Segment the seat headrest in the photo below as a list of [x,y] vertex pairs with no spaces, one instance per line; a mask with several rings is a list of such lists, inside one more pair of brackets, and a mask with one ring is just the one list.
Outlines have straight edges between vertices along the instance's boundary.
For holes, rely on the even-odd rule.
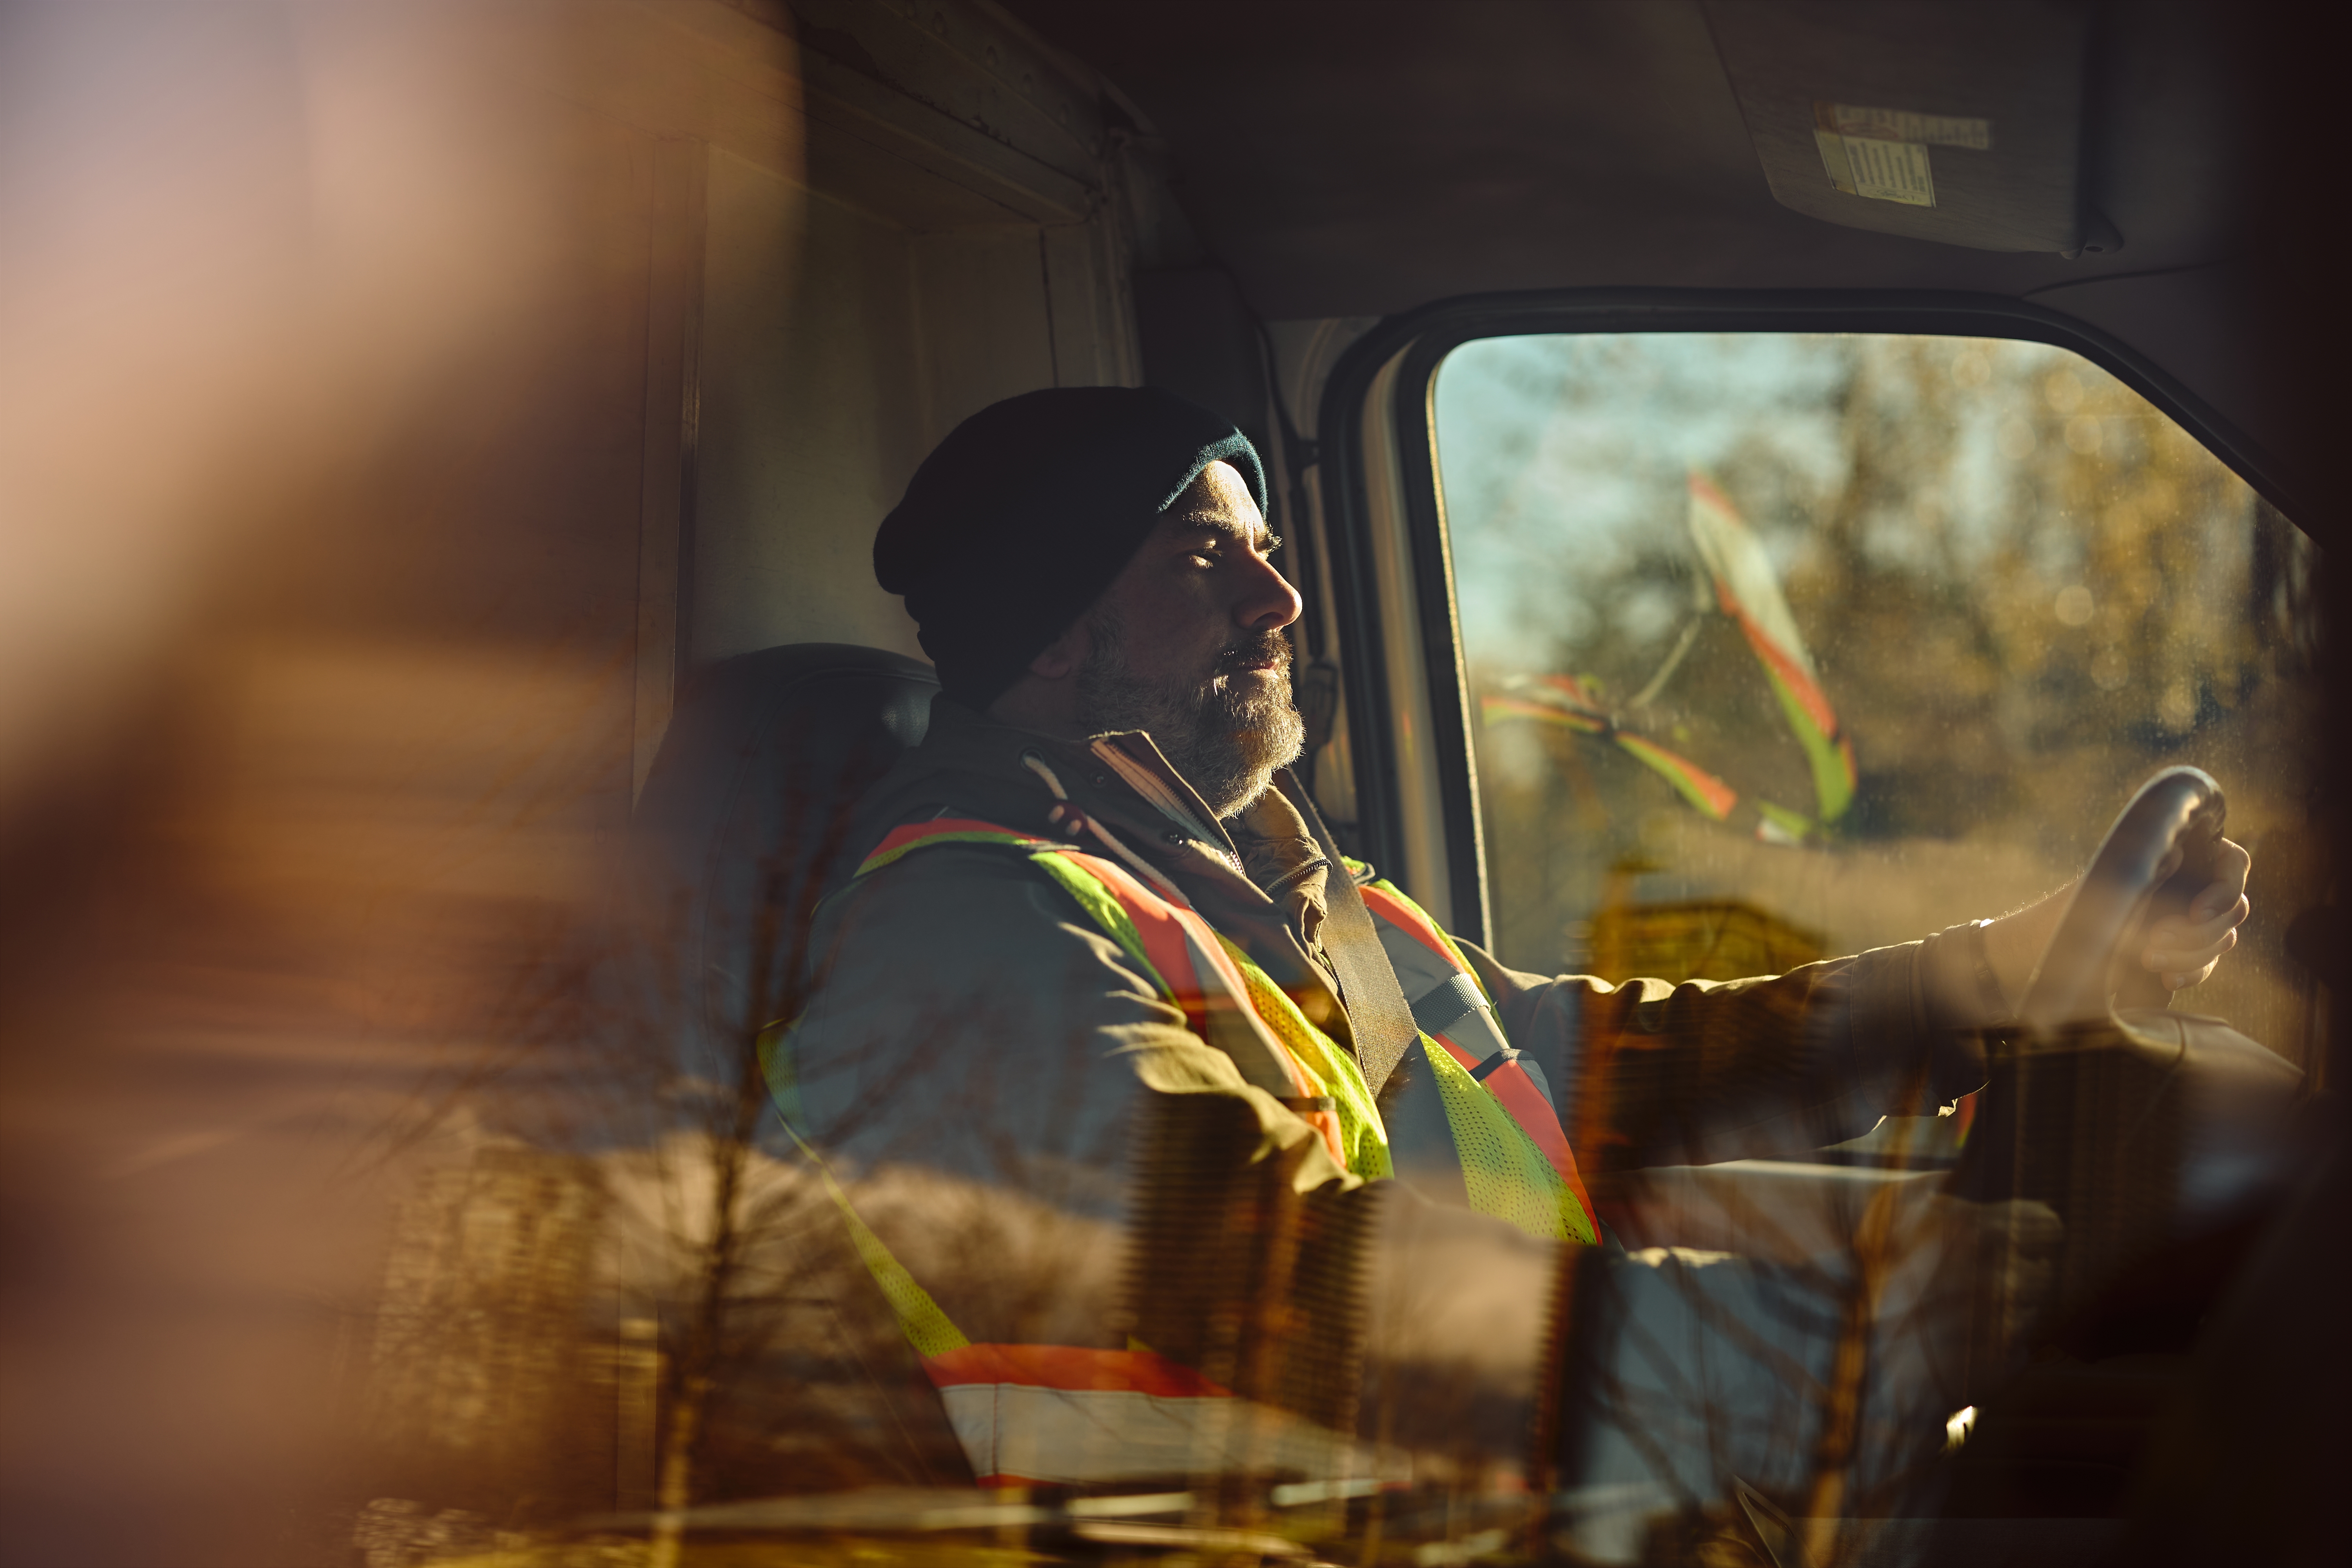
[[804,962],[811,915],[826,880],[846,874],[845,858],[865,847],[847,841],[859,799],[925,731],[939,682],[929,666],[899,655],[853,645],[801,643],[739,656],[710,668],[682,695],[636,807],[636,900],[653,970],[646,994],[669,996],[684,1068],[704,1076],[730,1069],[753,1033],[797,1005],[790,990]]

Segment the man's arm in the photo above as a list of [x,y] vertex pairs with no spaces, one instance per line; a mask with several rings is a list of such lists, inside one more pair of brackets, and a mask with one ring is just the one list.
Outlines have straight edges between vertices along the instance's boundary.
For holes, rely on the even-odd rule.
[[[1982,1056],[1974,1032],[2011,1016],[2072,894],[2072,885],[1973,931],[1965,926],[1920,941],[1810,965],[1782,976],[1725,983],[1638,980],[1616,986],[1589,976],[1542,977],[1507,970],[1473,945],[1462,943],[1492,994],[1514,1045],[1538,1053],[1561,1098],[1561,1110],[1580,1162],[1590,1171],[1798,1153],[1864,1133],[1881,1115],[1927,1114],[1982,1085]],[[2161,920],[2126,943],[2126,957],[2177,989],[2203,981],[2231,946],[2246,914],[2247,853],[2225,840],[2221,876],[2194,898],[2186,915]],[[1979,973],[1979,945],[1994,984]]]
[[1588,1173],[1647,1166],[1796,1155],[1863,1133],[1885,1114],[1923,1114],[1981,1086],[1982,1057],[1969,1033],[1980,1020],[1944,997],[1933,979],[1949,935],[1803,966],[1784,975],[1728,982],[1633,980],[1616,985],[1591,976],[1542,977],[1506,969],[1472,943],[1460,943],[1489,991],[1513,1045],[1538,1055],[1552,1082],[1578,1163]]

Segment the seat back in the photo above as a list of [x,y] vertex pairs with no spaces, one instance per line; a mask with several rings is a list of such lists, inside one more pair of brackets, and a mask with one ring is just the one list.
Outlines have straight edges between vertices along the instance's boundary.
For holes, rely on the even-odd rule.
[[709,668],[682,696],[635,810],[638,903],[646,941],[650,1004],[676,1040],[683,1069],[726,1085],[738,1081],[744,1047],[764,1025],[795,1012],[814,907],[827,882],[847,875],[847,858],[865,847],[847,841],[859,799],[925,731],[939,681],[929,666],[899,655],[852,645],[800,643],[739,656]]

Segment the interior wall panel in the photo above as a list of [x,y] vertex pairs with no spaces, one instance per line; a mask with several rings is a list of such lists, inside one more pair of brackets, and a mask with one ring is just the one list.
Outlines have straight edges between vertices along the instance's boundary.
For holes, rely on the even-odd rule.
[[925,449],[969,415],[1005,396],[1055,384],[1055,368],[1040,230],[1024,226],[930,233],[918,237],[914,245],[926,373],[931,393],[930,426],[924,442]]
[[844,641],[920,654],[900,604],[873,583],[869,554],[874,528],[900,494],[922,450],[908,235],[894,226],[797,186],[718,149],[711,153],[708,286],[704,321],[701,431],[693,534],[692,659],[698,664],[789,641]]

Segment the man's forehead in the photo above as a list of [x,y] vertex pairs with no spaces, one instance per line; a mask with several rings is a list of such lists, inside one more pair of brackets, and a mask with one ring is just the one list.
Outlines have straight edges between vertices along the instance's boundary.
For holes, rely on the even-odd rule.
[[1254,532],[1264,526],[1261,515],[1244,480],[1234,467],[1221,460],[1207,465],[1164,513],[1163,523],[1180,527],[1208,527],[1228,531]]

